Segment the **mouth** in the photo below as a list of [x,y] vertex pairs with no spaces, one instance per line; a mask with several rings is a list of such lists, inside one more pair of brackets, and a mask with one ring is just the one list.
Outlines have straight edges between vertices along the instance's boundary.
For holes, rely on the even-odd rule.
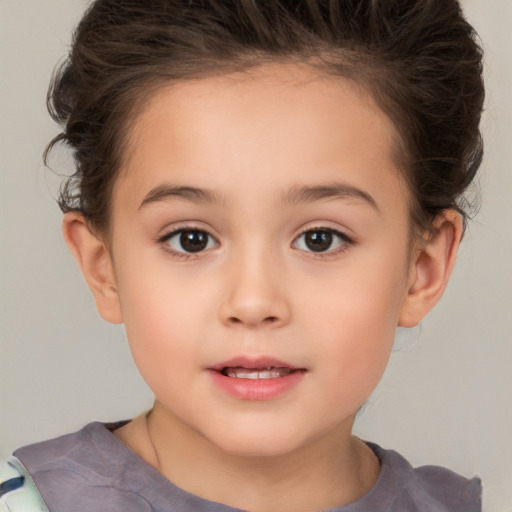
[[241,356],[208,368],[213,383],[222,391],[238,399],[253,401],[271,400],[287,394],[300,384],[307,370],[269,357],[262,357],[254,358]]
[[260,357],[254,358],[241,356],[210,367],[210,369],[221,374],[222,376],[231,378],[256,380],[275,379],[286,377],[296,372],[304,372],[305,368],[299,368],[270,357]]
[[254,380],[261,379],[273,379],[285,377],[299,370],[286,367],[277,367],[269,366],[262,368],[247,368],[240,366],[235,367],[225,367],[220,370],[220,372],[223,376],[240,379],[250,379]]

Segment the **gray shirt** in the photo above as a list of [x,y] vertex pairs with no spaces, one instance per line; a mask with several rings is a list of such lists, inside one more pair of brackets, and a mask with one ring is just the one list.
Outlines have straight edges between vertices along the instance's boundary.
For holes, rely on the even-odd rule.
[[[80,431],[51,440],[18,449],[14,454],[28,470],[51,512],[88,512],[92,511],[111,512],[233,512],[240,510],[192,495],[176,486],[122,443],[111,431],[126,422],[107,424],[96,422],[89,424]],[[434,466],[425,466],[414,469],[398,452],[383,449],[372,443],[367,443],[380,460],[381,470],[377,482],[371,490],[356,502],[328,511],[335,512],[481,512],[481,485],[478,477],[469,480],[445,468]]]

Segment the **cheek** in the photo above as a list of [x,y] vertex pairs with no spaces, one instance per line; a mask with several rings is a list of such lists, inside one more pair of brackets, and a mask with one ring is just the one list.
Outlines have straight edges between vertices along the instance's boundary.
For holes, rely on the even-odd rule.
[[[314,394],[325,397],[323,406],[326,410],[326,414],[330,414],[329,410],[338,411],[336,415],[347,416],[353,414],[369,397],[378,384],[385,370],[393,345],[394,329],[387,320],[379,323],[379,318],[369,317],[367,308],[363,314],[354,307],[344,309],[343,314],[338,310],[332,312],[337,314],[331,317],[329,329],[325,329],[317,338],[316,353],[314,357],[314,369],[318,379]],[[331,390],[326,395],[325,390]]]
[[165,382],[167,387],[170,379],[179,384],[189,370],[193,361],[197,367],[200,354],[198,345],[203,338],[208,316],[212,313],[205,309],[206,305],[204,300],[208,294],[198,294],[193,287],[180,284],[180,279],[175,275],[170,275],[168,269],[160,268],[153,261],[152,266],[138,268],[147,268],[143,273],[124,273],[119,276],[121,305],[125,322],[127,336],[134,361],[143,377],[156,394]]
[[336,309],[331,317],[329,331],[324,334],[322,351],[330,355],[326,362],[337,380],[356,383],[363,387],[369,387],[371,392],[380,379],[387,363],[393,343],[395,331],[395,326],[385,308],[369,308],[367,302],[358,303],[358,298],[351,295],[350,300],[351,305],[342,311]]
[[384,372],[393,344],[399,312],[405,291],[406,278],[403,270],[403,266],[382,254],[380,259],[367,262],[362,258],[359,263],[331,278],[328,287],[315,289],[314,313],[312,311],[310,299],[308,332],[312,333],[318,353],[318,361],[327,367],[326,373],[332,381],[339,384],[340,393],[349,386],[355,401],[364,401],[374,389]]

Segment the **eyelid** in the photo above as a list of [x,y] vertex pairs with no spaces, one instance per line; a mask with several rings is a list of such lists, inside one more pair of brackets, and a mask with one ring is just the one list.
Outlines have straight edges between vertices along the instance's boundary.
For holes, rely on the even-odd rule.
[[190,224],[186,224],[184,225],[178,226],[167,231],[156,239],[156,243],[160,245],[165,252],[169,253],[173,256],[183,259],[187,259],[199,257],[204,253],[212,249],[212,247],[209,247],[196,252],[191,252],[178,250],[173,247],[167,242],[185,231],[197,231],[206,234],[215,244],[217,248],[220,244],[216,237],[211,234],[209,230],[199,226]]
[[213,231],[208,225],[204,225],[203,222],[191,220],[192,221],[187,221],[177,222],[163,228],[158,231],[162,234],[157,234],[155,241],[158,243],[163,242],[179,232],[186,231],[200,231],[206,233],[218,242],[217,236],[211,233]]
[[[300,232],[293,240],[292,244],[295,248],[312,256],[319,258],[333,256],[342,253],[355,243],[352,237],[341,230],[323,225],[316,226],[310,226]],[[316,252],[312,250],[302,249],[296,247],[298,239],[307,233],[321,231],[328,232],[342,240],[342,242],[338,247],[324,251],[320,251]]]

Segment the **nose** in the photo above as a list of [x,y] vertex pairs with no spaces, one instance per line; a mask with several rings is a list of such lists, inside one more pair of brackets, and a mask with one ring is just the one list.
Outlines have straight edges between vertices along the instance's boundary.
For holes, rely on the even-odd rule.
[[286,297],[284,280],[279,278],[280,273],[275,261],[270,255],[266,257],[254,257],[231,263],[232,270],[228,273],[227,284],[225,297],[219,309],[219,315],[222,322],[231,327],[243,326],[254,329],[264,327],[273,328],[282,327],[289,322],[291,314],[290,305]]

